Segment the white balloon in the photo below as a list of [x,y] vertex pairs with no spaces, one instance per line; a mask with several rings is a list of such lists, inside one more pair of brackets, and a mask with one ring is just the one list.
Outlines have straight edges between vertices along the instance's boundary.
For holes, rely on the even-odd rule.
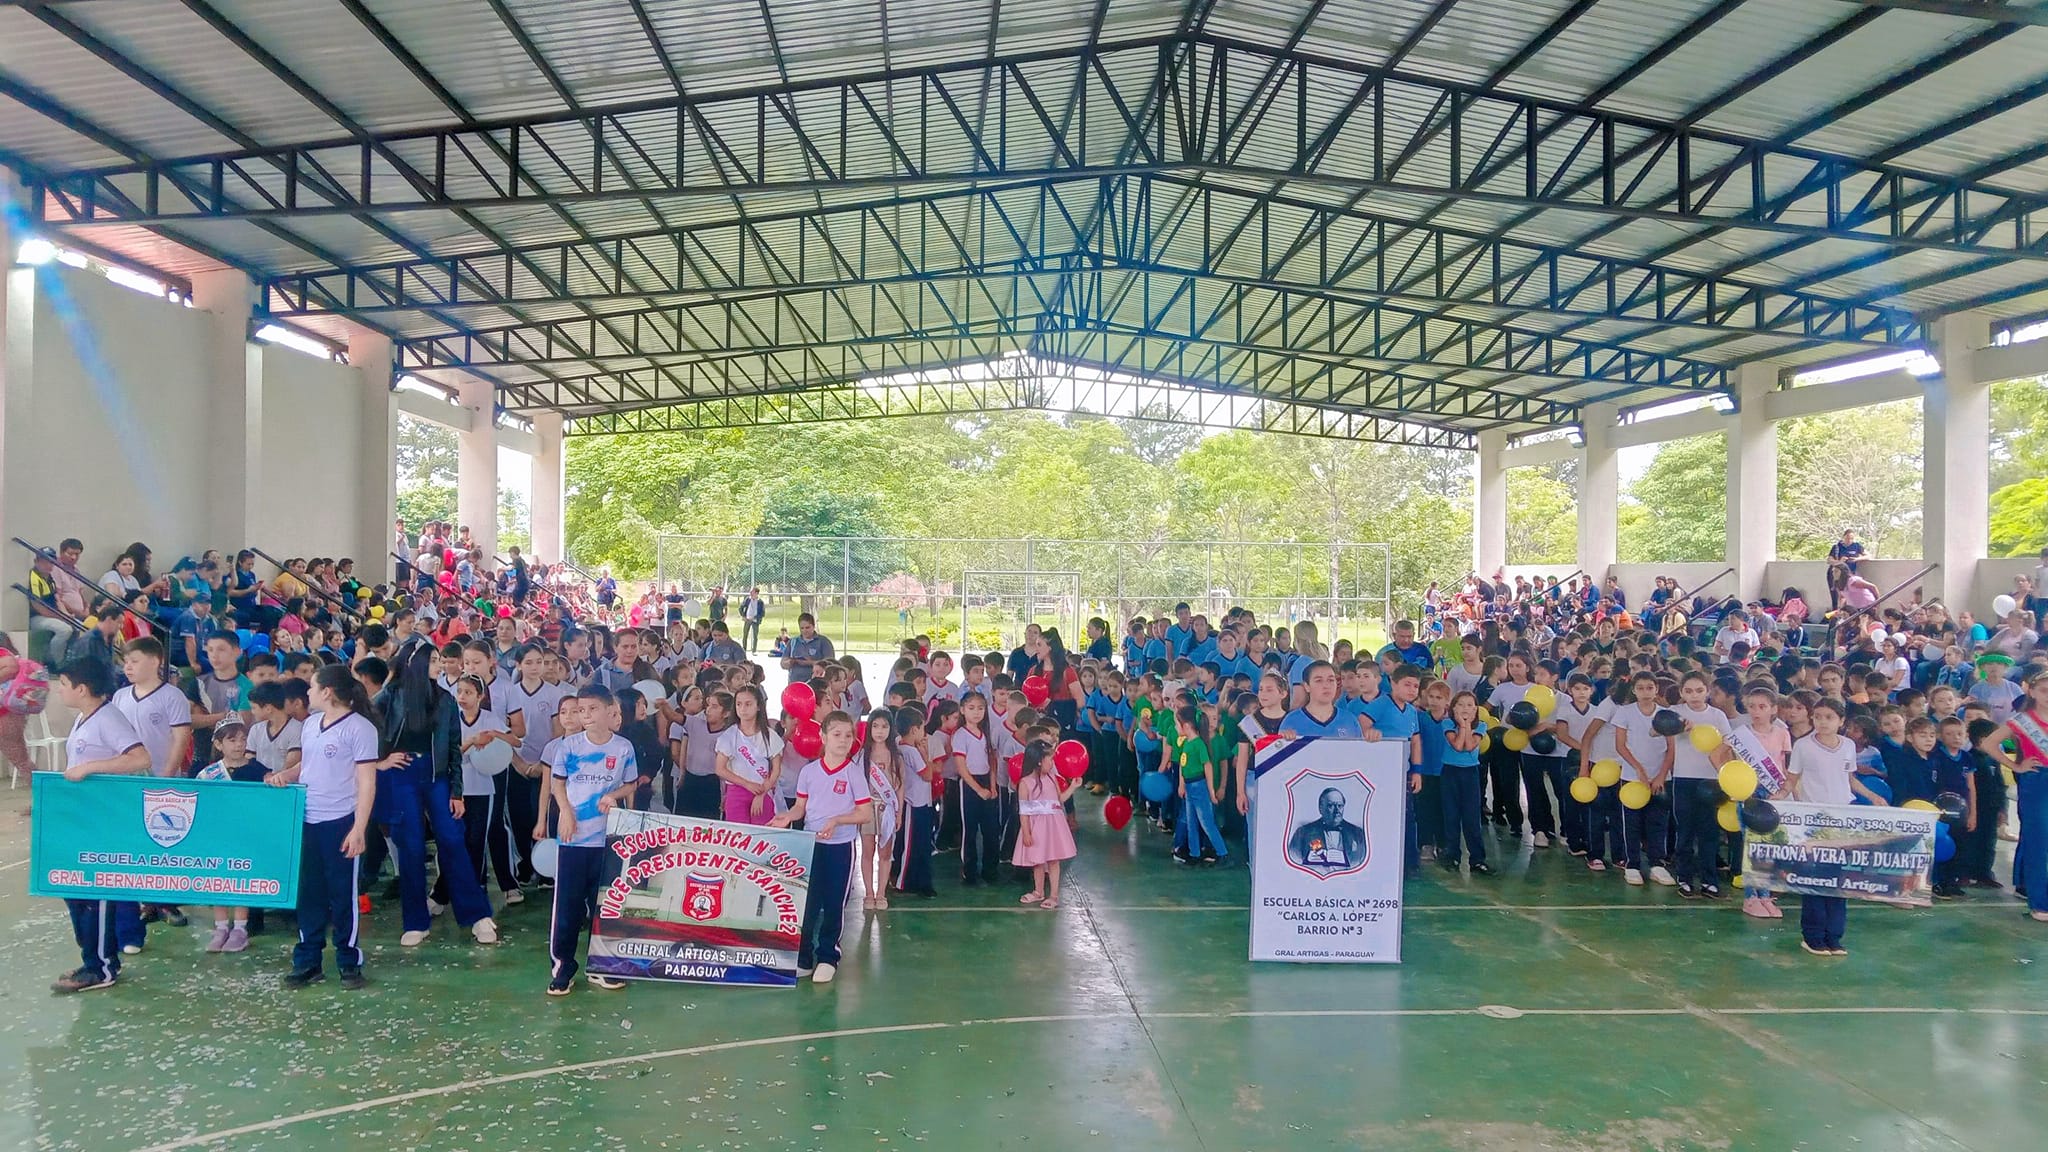
[[1995,613],[2002,618],[2014,611],[2017,605],[2014,597],[2009,594],[2002,594],[1994,598],[1992,605]]
[[472,749],[467,755],[468,766],[479,774],[496,776],[511,766],[513,754],[512,747],[504,742],[495,740]]
[[559,841],[552,838],[535,841],[530,859],[531,864],[536,872],[552,879],[557,875]]

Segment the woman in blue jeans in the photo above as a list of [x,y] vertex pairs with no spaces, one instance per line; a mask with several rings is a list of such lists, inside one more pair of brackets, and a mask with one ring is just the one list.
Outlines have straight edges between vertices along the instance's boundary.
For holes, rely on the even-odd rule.
[[1200,862],[1212,863],[1229,857],[1218,828],[1213,801],[1215,771],[1208,743],[1206,718],[1200,708],[1183,704],[1174,714],[1179,736],[1177,764],[1184,809],[1175,831],[1175,857],[1184,863]]
[[496,944],[498,935],[489,901],[469,860],[464,834],[460,747],[461,720],[458,705],[434,680],[436,650],[425,638],[416,636],[393,658],[391,678],[376,700],[384,721],[375,810],[377,821],[388,829],[398,856],[402,921],[401,945],[412,948],[424,942],[437,907],[429,902],[425,862],[426,837],[430,829],[437,845],[437,857],[458,924],[468,928],[479,943]]

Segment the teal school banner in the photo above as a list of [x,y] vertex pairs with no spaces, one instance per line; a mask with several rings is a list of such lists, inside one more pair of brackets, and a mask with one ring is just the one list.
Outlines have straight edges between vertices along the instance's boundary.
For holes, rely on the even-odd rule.
[[30,895],[44,897],[289,909],[296,904],[304,810],[304,789],[242,782],[103,775],[72,782],[53,772],[36,772],[32,784]]

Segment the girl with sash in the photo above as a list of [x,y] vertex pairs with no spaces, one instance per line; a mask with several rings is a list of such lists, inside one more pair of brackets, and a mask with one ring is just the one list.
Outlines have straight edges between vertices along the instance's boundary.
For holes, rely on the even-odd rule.
[[869,793],[875,809],[876,820],[861,829],[859,865],[864,894],[864,907],[869,910],[887,910],[896,836],[898,832],[903,761],[895,735],[893,715],[885,709],[877,711],[865,721],[861,752],[867,772]]
[[[1745,692],[1747,724],[1735,726],[1728,739],[1735,756],[1757,770],[1758,784],[1753,799],[1767,800],[1782,793],[1793,740],[1789,728],[1777,719],[1779,697],[1768,684],[1754,683]],[[1782,918],[1783,914],[1770,891],[1746,891],[1743,907],[1744,914],[1758,918]],[[1738,855],[1735,868],[1738,875],[1742,868],[1742,858]]]
[[[2011,717],[1979,744],[1979,748],[2012,772],[2018,793],[2019,841],[2015,855],[2013,886],[2025,893],[2031,919],[2048,923],[2048,770],[2048,705],[2048,668],[2031,673],[2024,682],[2026,706],[2015,709]],[[2008,738],[2015,744],[2016,754],[2010,754],[2001,746]]]
[[783,739],[765,721],[765,695],[757,685],[745,685],[734,693],[735,722],[718,734],[714,772],[723,783],[723,817],[727,822],[759,825],[768,823],[777,813],[776,789],[780,782]]

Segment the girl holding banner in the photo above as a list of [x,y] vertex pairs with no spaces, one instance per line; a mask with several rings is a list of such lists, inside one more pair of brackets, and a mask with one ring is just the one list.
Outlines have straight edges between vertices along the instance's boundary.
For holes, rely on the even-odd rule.
[[[2014,866],[2016,887],[2024,887],[2031,919],[2048,923],[2048,772],[2042,771],[2048,767],[2048,669],[2031,673],[2024,682],[2027,703],[1979,744],[1979,748],[2013,773],[2018,792],[2019,837]],[[2008,754],[2001,745],[2009,739],[2015,744],[2017,755]]]

